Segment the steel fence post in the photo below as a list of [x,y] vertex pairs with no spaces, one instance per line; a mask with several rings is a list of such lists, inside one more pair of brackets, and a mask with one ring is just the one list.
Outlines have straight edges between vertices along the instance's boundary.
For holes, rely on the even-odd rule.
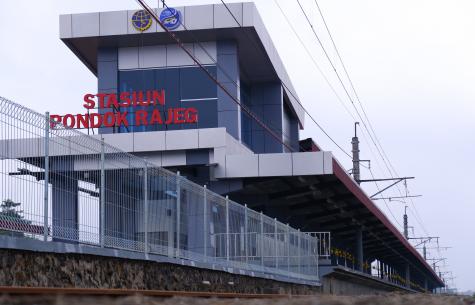
[[105,138],[101,137],[101,159],[100,164],[101,162],[100,183],[100,243],[101,247],[105,247],[105,146],[104,139]]
[[248,231],[248,208],[246,203],[244,206],[244,238],[245,256],[245,260],[247,264],[248,262],[248,246],[249,242]]
[[274,244],[275,250],[274,248],[275,262],[275,267],[277,270],[278,266],[278,241],[277,236],[278,230],[277,225],[277,220],[278,219],[274,218]]
[[181,180],[180,171],[177,172],[176,181],[176,194],[177,192],[176,199],[177,203],[176,212],[176,257],[180,257],[180,237],[181,231],[180,233],[181,226],[181,222],[180,224],[181,218],[181,186],[180,184]]
[[297,261],[298,269],[298,273],[301,274],[301,233],[299,228],[298,230],[298,238],[297,242],[298,246]]
[[148,238],[148,204],[149,206],[148,197],[148,165],[146,160],[145,159],[144,174],[144,217],[144,251],[146,258],[148,255],[148,250],[149,252],[148,245],[149,245]]
[[44,149],[45,155],[44,166],[45,164],[44,175],[44,224],[43,237],[44,241],[47,241],[48,235],[48,216],[49,194],[49,143],[50,121],[50,117],[49,112],[45,112],[45,132]]
[[287,229],[287,240],[286,238],[287,244],[287,269],[289,273],[290,271],[290,229],[289,224],[286,225]]
[[228,261],[230,257],[230,247],[229,238],[230,234],[229,229],[229,197],[230,196],[226,195],[225,209],[226,231],[226,257]]
[[263,217],[263,213],[261,210],[260,215],[260,230],[261,234],[260,239],[260,245],[261,261],[261,265],[264,266],[264,228]]
[[203,209],[204,213],[203,218],[203,227],[204,237],[203,235],[204,241],[204,247],[203,252],[205,261],[207,261],[207,187],[208,186],[204,185],[203,192],[203,203],[204,207]]

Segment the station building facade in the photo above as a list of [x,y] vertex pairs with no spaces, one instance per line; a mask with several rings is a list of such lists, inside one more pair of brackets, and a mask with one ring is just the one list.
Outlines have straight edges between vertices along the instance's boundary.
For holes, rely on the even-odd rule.
[[[374,272],[364,264],[378,261],[378,286],[396,269],[407,279],[407,289],[432,289],[441,285],[441,281],[416,250],[412,247],[333,157],[331,152],[324,151],[311,139],[299,140],[299,130],[304,128],[305,112],[254,3],[233,3],[226,5],[204,5],[156,9],[156,14],[167,30],[145,11],[123,11],[60,15],[60,38],[98,79],[98,92],[84,97],[84,104],[88,111],[99,113],[105,120],[107,113],[123,117],[114,124],[103,124],[88,132],[96,132],[95,136],[123,150],[150,160],[216,192],[296,227],[308,231],[332,231],[332,245],[346,253],[353,253],[353,270],[339,267],[338,259],[325,260],[327,274],[348,280],[369,278]],[[58,120],[65,119],[65,114],[54,114]],[[162,97],[151,103],[154,93]],[[181,46],[177,44],[172,34],[180,40]],[[401,254],[395,256],[394,249]]]

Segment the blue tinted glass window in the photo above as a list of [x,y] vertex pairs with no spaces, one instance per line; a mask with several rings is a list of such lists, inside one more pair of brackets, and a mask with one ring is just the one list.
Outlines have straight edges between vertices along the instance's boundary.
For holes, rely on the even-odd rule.
[[[149,90],[165,90],[165,106],[160,105],[156,106],[142,107],[129,107],[120,111],[128,111],[129,127],[121,126],[119,132],[129,132],[184,129],[197,128],[209,128],[218,126],[217,111],[217,86],[201,68],[197,67],[184,67],[180,68],[156,69],[125,71],[119,71],[119,84],[120,92],[146,91]],[[150,118],[153,110],[159,110],[161,114],[163,122],[167,120],[170,109],[176,109],[179,108],[193,108],[197,110],[198,114],[198,123],[168,124],[159,124],[135,126],[135,111],[140,110],[147,110]],[[216,66],[207,66],[208,71],[216,78]]]

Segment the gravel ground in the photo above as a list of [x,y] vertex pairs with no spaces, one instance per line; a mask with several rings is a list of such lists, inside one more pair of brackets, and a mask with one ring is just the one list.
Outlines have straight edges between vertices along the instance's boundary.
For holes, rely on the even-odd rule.
[[475,299],[467,297],[448,296],[415,295],[393,294],[385,294],[387,295],[365,296],[321,296],[290,298],[276,299],[217,299],[195,298],[155,298],[136,296],[112,298],[104,297],[79,297],[57,296],[0,296],[0,304],[17,305],[125,305],[210,305],[265,305],[269,304],[276,305],[370,305],[469,305],[475,305]]

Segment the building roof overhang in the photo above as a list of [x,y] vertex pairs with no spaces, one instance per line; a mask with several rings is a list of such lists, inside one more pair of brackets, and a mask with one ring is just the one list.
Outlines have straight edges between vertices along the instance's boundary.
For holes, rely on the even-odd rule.
[[[231,195],[238,196],[238,201],[248,203],[249,207],[257,210],[262,209],[270,216],[283,218],[279,220],[306,231],[331,231],[332,237],[349,244],[354,242],[356,228],[361,227],[364,231],[364,239],[365,257],[382,260],[394,264],[403,265],[407,263],[420,274],[427,276],[431,287],[443,287],[444,283],[422,256],[407,240],[361,188],[347,173],[334,157],[330,173],[300,176],[296,175],[244,178],[244,189]],[[256,195],[265,195],[266,199],[259,202],[253,202],[245,199]],[[313,151],[320,151],[319,147],[315,145]]]
[[[183,12],[183,25],[172,32],[184,43],[201,42],[220,40],[233,40],[237,42],[239,60],[242,71],[241,78],[246,81],[255,82],[275,81],[284,83],[283,89],[290,102],[291,109],[296,115],[303,129],[305,112],[301,104],[290,79],[259,14],[255,5],[251,2],[227,4],[234,16],[230,14],[222,4],[190,6],[176,8]],[[136,31],[131,24],[131,16],[136,11],[117,11],[113,12],[104,12],[60,15],[60,38],[83,63],[97,76],[98,74],[97,67],[98,49],[110,47],[138,47],[162,44],[171,44],[176,42],[154,21],[149,29],[143,32]],[[237,17],[237,21],[233,18]]]

